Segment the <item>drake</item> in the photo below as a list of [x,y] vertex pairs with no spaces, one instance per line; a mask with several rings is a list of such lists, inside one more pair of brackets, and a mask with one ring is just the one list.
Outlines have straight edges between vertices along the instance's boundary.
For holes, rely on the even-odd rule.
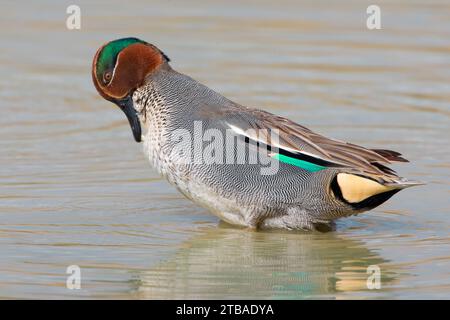
[[[226,222],[254,229],[276,228],[312,230],[333,225],[334,220],[363,212],[377,207],[402,189],[419,184],[400,177],[387,166],[393,162],[408,162],[399,152],[383,149],[372,149],[324,137],[293,121],[262,110],[246,107],[232,101],[188,76],[173,70],[168,57],[155,46],[136,38],[125,38],[109,42],[98,49],[93,60],[92,77],[96,89],[103,98],[116,104],[125,114],[129,122],[135,140],[143,143],[144,151],[153,167],[182,193],[188,198],[206,208]],[[198,137],[195,125],[209,133],[207,139]],[[192,147],[192,138],[195,144],[200,144],[200,148]],[[251,162],[255,154],[259,160]],[[230,150],[235,152],[229,157]]]

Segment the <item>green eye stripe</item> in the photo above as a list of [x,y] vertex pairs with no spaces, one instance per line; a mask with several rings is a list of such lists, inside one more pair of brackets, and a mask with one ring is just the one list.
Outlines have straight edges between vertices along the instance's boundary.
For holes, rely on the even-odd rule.
[[104,47],[99,55],[97,62],[97,66],[96,71],[97,77],[101,78],[101,75],[107,70],[113,68],[116,62],[117,56],[123,49],[134,43],[145,43],[137,38],[124,38],[113,41],[109,43]]

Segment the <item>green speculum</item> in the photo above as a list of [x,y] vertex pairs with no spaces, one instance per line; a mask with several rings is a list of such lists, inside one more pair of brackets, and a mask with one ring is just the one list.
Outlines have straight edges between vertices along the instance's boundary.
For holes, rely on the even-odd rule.
[[326,167],[306,161],[298,159],[293,158],[285,155],[279,154],[274,154],[273,157],[281,162],[282,162],[299,167],[310,172],[316,172],[321,170],[326,169]]

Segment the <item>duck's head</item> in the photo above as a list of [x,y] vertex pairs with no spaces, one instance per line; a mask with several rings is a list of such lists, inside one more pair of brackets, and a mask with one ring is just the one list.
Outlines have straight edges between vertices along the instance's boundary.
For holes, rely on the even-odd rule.
[[136,38],[123,38],[106,43],[98,49],[93,60],[92,69],[92,79],[97,90],[102,97],[118,105],[128,118],[134,137],[137,142],[141,142],[141,128],[138,116],[133,105],[132,95],[134,91],[144,83],[146,78],[157,70],[162,66],[167,64],[169,60],[158,48],[146,42]]

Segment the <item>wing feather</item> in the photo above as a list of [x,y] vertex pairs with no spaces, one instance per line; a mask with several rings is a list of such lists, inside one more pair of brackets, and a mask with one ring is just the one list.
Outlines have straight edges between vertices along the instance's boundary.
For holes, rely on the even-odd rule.
[[[393,162],[408,162],[398,152],[384,149],[370,149],[354,144],[328,138],[312,131],[309,129],[286,118],[262,110],[240,106],[236,106],[231,114],[228,114],[226,121],[231,127],[238,128],[244,132],[248,129],[252,129],[266,131],[277,130],[279,142],[278,148],[283,148],[287,150],[306,154],[348,169],[354,172],[365,174],[379,178],[383,181],[390,182],[396,181],[398,177],[394,171],[386,166]],[[249,137],[253,139],[264,139],[268,141],[267,135],[262,137]]]

